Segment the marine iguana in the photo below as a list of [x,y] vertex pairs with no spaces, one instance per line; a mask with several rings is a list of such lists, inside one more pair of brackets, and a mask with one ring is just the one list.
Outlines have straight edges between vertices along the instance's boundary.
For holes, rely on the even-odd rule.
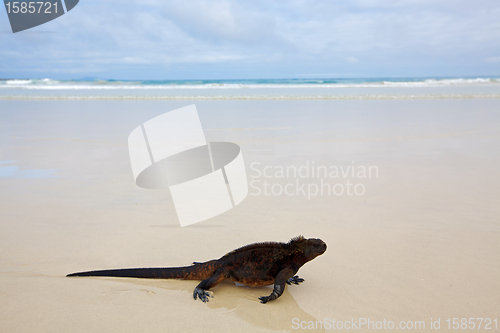
[[91,271],[68,274],[67,277],[82,276],[96,276],[165,279],[204,280],[195,287],[193,295],[195,300],[199,297],[201,301],[208,302],[213,296],[207,291],[226,279],[252,287],[265,286],[274,284],[273,292],[268,296],[259,297],[260,301],[264,304],[281,296],[285,288],[285,284],[298,284],[305,280],[295,275],[300,267],[326,251],[327,246],[322,240],[312,238],[306,239],[302,236],[298,236],[285,243],[271,242],[257,243],[244,246],[228,253],[219,259],[211,260],[203,263],[195,262],[190,266],[165,268],[140,268],[118,269]]

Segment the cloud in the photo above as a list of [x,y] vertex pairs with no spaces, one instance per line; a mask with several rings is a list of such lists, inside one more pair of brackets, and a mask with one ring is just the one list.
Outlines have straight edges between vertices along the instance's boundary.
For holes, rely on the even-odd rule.
[[191,36],[198,39],[224,43],[231,42],[254,45],[255,44],[260,44],[279,39],[275,33],[276,26],[275,17],[269,13],[257,10],[248,4],[245,6],[241,3],[226,0],[224,1],[211,2],[196,0],[187,2],[185,1],[175,1],[167,2],[162,6],[164,17],[170,20]]
[[[362,76],[393,75],[466,75],[470,72],[500,74],[494,65],[500,50],[500,3],[495,0],[481,0],[474,2],[459,0],[432,1],[428,0],[356,0],[347,2],[309,1],[238,1],[232,0],[210,1],[111,0],[98,2],[83,1],[69,13],[53,21],[24,33],[12,34],[0,33],[0,77],[27,77],[34,76],[60,77],[64,72],[71,78],[77,73],[101,73],[102,77],[117,78],[153,77],[158,78],[204,77],[218,73],[234,77],[272,77],[301,76],[305,73],[355,73]],[[9,30],[8,20],[5,15],[0,17],[0,29]],[[35,33],[45,31],[55,33]]]

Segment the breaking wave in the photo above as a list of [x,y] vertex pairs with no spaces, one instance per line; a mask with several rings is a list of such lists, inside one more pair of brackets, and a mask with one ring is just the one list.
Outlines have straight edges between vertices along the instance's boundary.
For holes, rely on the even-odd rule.
[[396,87],[439,87],[500,85],[500,78],[432,78],[386,79],[382,78],[378,79],[313,79],[249,80],[161,80],[139,81],[99,80],[64,80],[42,79],[6,79],[0,80],[0,89],[58,90],[140,90],[209,89],[295,89],[322,88],[330,89],[341,88],[373,88]]

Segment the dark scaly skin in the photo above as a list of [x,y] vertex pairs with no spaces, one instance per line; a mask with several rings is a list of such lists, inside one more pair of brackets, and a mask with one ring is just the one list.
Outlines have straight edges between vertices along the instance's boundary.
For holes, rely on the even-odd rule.
[[268,242],[251,244],[232,251],[217,260],[213,260],[201,263],[194,262],[192,266],[165,268],[139,268],[106,270],[75,273],[66,276],[98,276],[166,279],[202,280],[195,289],[193,295],[194,299],[200,298],[203,302],[208,302],[208,297],[214,297],[207,291],[226,279],[253,287],[265,286],[274,284],[273,292],[268,296],[259,297],[261,303],[266,303],[281,296],[287,284],[298,284],[305,280],[295,275],[301,266],[325,252],[327,247],[321,239],[306,239],[302,236],[298,236],[287,243]]

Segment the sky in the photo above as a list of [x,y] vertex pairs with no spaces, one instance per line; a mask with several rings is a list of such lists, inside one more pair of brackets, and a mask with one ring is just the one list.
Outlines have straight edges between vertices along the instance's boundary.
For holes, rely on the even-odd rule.
[[80,0],[79,4],[70,12],[48,23],[16,34],[12,33],[6,11],[0,7],[0,78],[38,78],[71,79],[92,78],[130,80],[321,78],[416,77],[467,77],[500,75],[500,0],[416,0],[292,1],[253,0],[245,1],[223,0],[218,1],[192,0]]

